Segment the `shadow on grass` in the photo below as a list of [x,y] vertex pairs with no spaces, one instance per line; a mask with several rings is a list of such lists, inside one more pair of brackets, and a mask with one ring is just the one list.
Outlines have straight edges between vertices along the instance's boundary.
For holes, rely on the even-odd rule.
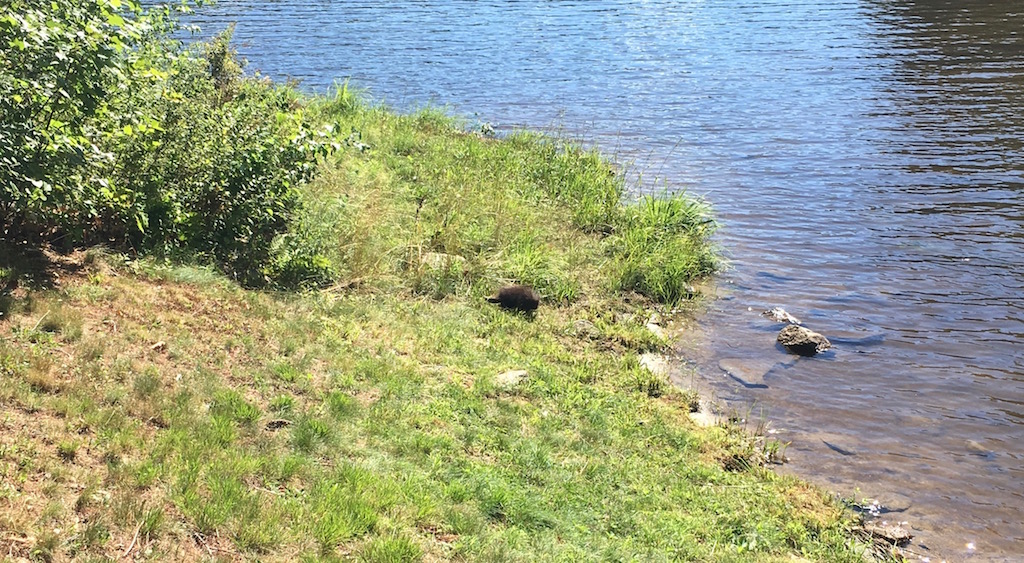
[[13,306],[29,291],[48,290],[56,287],[61,277],[73,275],[79,272],[83,267],[81,263],[61,255],[44,245],[21,242],[0,241],[0,323],[7,318]]
[[12,306],[14,301],[12,297],[6,292],[2,292],[4,293],[0,293],[0,323],[7,319]]

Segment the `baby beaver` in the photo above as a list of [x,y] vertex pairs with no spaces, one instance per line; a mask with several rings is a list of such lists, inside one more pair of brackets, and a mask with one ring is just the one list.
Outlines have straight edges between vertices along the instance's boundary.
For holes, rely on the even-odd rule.
[[501,308],[516,310],[524,312],[530,312],[534,311],[538,308],[540,300],[540,296],[533,288],[523,285],[512,285],[501,288],[496,296],[486,298],[489,302],[499,304]]

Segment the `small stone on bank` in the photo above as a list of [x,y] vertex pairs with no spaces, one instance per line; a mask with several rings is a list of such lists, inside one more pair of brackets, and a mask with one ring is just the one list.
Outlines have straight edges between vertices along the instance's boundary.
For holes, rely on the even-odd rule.
[[584,319],[578,319],[573,324],[573,332],[575,336],[582,338],[587,338],[593,340],[598,340],[601,336],[601,331],[592,323]]
[[528,375],[527,370],[510,370],[497,375],[495,379],[495,384],[499,387],[506,389],[510,389],[515,387],[521,383]]
[[640,365],[646,369],[651,373],[655,375],[666,377],[668,376],[670,371],[668,362],[666,358],[658,354],[650,353],[645,353],[640,356],[639,361]]
[[659,338],[663,339],[663,340],[668,338],[668,334],[664,327],[652,321],[650,321],[646,324],[646,328],[653,334]]

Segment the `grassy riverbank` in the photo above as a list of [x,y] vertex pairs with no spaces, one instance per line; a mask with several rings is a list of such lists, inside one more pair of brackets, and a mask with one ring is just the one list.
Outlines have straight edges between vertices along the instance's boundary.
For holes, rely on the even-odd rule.
[[[360,135],[322,164],[291,230],[297,244],[331,241],[312,254],[328,258],[336,282],[313,292],[247,290],[215,270],[87,252],[48,258],[29,247],[4,248],[5,297],[0,360],[3,411],[0,464],[4,479],[0,531],[13,556],[42,559],[131,556],[154,559],[356,557],[372,561],[590,559],[788,561],[795,555],[825,561],[859,560],[842,512],[820,491],[761,467],[762,449],[742,431],[724,426],[698,430],[688,418],[690,398],[639,366],[638,354],[664,345],[644,324],[657,302],[623,287],[628,243],[596,217],[674,217],[699,205],[676,199],[623,208],[618,202],[580,205],[571,189],[621,185],[597,156],[526,134],[499,141],[465,133],[435,111],[403,116],[356,103],[344,116]],[[537,285],[545,301],[534,318],[503,312],[481,298],[511,278]],[[708,245],[688,229],[670,230],[674,244]],[[520,382],[501,377],[512,369],[526,371]],[[701,212],[690,219],[706,227]]]
[[[97,82],[127,80],[134,88],[114,89],[100,112],[91,97],[76,106],[41,96],[27,115],[7,101],[35,94],[8,58],[2,70],[4,125],[18,145],[2,163],[5,237],[0,250],[0,544],[11,559],[359,559],[369,561],[462,560],[586,560],[859,561],[864,548],[850,536],[848,516],[820,490],[765,469],[763,445],[734,427],[697,428],[688,418],[692,396],[642,367],[638,356],[666,345],[645,324],[655,311],[686,301],[689,283],[715,269],[711,222],[705,205],[682,196],[628,201],[621,177],[596,153],[526,132],[498,140],[474,133],[436,109],[403,115],[363,102],[346,87],[319,99],[239,73],[225,39],[187,55],[169,44],[142,42],[126,51],[140,55]],[[511,314],[483,301],[485,296],[509,281],[530,283],[545,297],[535,316]],[[94,39],[103,45],[103,27],[127,28],[115,2],[69,3],[51,9],[101,9]],[[45,20],[47,5],[18,0],[27,23],[0,18],[4,38]],[[27,34],[24,61],[49,56],[60,26],[38,41]],[[83,250],[99,240],[112,250]]]
[[[534,319],[508,314],[473,297],[436,298],[368,289],[294,295],[248,291],[208,270],[102,259],[86,254],[49,270],[60,279],[59,290],[20,292],[6,313],[0,355],[3,411],[0,468],[4,476],[0,531],[13,556],[48,559],[121,556],[183,561],[217,557],[289,560],[301,557],[358,557],[368,561],[592,559],[790,561],[793,554],[824,561],[857,560],[842,513],[825,495],[808,486],[760,467],[761,449],[741,431],[726,426],[699,430],[688,420],[689,399],[638,366],[637,351],[658,346],[629,308],[610,295],[594,296],[571,305],[545,305]],[[500,374],[519,369],[527,372],[520,382],[505,381]]]

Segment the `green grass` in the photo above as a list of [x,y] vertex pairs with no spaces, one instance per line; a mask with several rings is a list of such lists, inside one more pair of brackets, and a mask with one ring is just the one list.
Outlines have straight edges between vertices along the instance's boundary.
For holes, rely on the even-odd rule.
[[[306,187],[291,228],[273,247],[282,267],[310,259],[332,273],[331,284],[305,292],[246,291],[213,269],[92,252],[49,261],[50,271],[72,262],[56,287],[9,290],[0,332],[0,398],[6,418],[0,438],[0,469],[10,510],[0,518],[0,537],[14,540],[14,556],[45,559],[121,557],[128,548],[157,560],[231,559],[408,561],[429,560],[516,561],[577,560],[859,561],[866,548],[849,534],[850,517],[825,494],[794,479],[773,474],[762,462],[772,450],[736,427],[697,428],[688,418],[695,396],[646,371],[638,355],[667,345],[644,326],[652,313],[689,296],[688,284],[715,269],[707,206],[679,195],[626,203],[622,179],[596,152],[525,132],[498,141],[464,132],[456,120],[433,108],[406,117],[363,102],[343,83],[330,98],[298,100],[309,118],[331,124],[344,142]],[[535,285],[545,298],[536,316],[509,314],[485,302],[484,297],[512,280]],[[0,266],[16,283],[26,271],[11,260]],[[518,384],[501,383],[499,374],[526,370]]]
[[[28,447],[39,434],[7,432],[3,469],[23,478],[10,493],[22,502],[3,533],[38,539],[33,548],[42,553],[111,556],[125,548],[138,527],[145,546],[159,559],[201,558],[207,547],[245,559],[355,556],[366,561],[407,561],[421,558],[483,560],[591,559],[781,561],[794,554],[825,561],[860,560],[841,509],[812,488],[761,467],[759,446],[740,429],[696,429],[687,417],[691,398],[640,369],[636,349],[610,334],[582,341],[568,330],[578,318],[592,318],[586,304],[546,306],[532,319],[506,314],[473,297],[438,300],[409,293],[314,293],[303,296],[252,293],[232,286],[171,282],[186,272],[166,270],[163,279],[124,273],[103,279],[115,297],[96,308],[62,295],[83,310],[85,333],[108,332],[104,355],[76,354],[87,342],[34,341],[14,328],[34,321],[31,315],[8,320],[13,337],[4,347],[5,365],[27,365],[30,355],[83,358],[65,372],[54,374],[56,392],[32,387],[3,400],[7,409],[46,421],[42,435],[62,446],[48,450]],[[62,465],[66,473],[47,497],[67,509],[44,516],[32,481]],[[223,354],[224,341],[247,337],[259,344],[246,353]],[[517,386],[497,386],[495,376],[512,368],[529,372]],[[188,350],[174,359],[148,349],[155,338]],[[84,500],[72,483],[90,479],[102,484]],[[280,365],[296,366],[292,378],[268,377]],[[28,374],[16,367],[4,376],[17,386]],[[102,320],[118,320],[113,333]]]
[[302,204],[289,231],[274,245],[281,264],[317,264],[334,273],[334,282],[346,288],[369,284],[386,291],[407,291],[439,300],[447,296],[483,296],[510,279],[535,286],[551,303],[571,303],[614,290],[636,291],[658,302],[677,304],[687,296],[687,285],[714,270],[717,259],[709,241],[715,227],[707,205],[677,193],[624,204],[626,192],[622,177],[596,152],[533,133],[519,132],[499,141],[463,131],[458,120],[432,108],[405,117],[361,101],[343,84],[332,97],[310,100],[306,112],[346,139],[303,192]]
[[608,241],[616,256],[617,288],[637,291],[663,303],[676,304],[693,296],[692,280],[713,273],[718,259],[708,240],[714,228],[707,205],[701,201],[678,196],[661,198],[646,196],[625,210],[624,227]]

